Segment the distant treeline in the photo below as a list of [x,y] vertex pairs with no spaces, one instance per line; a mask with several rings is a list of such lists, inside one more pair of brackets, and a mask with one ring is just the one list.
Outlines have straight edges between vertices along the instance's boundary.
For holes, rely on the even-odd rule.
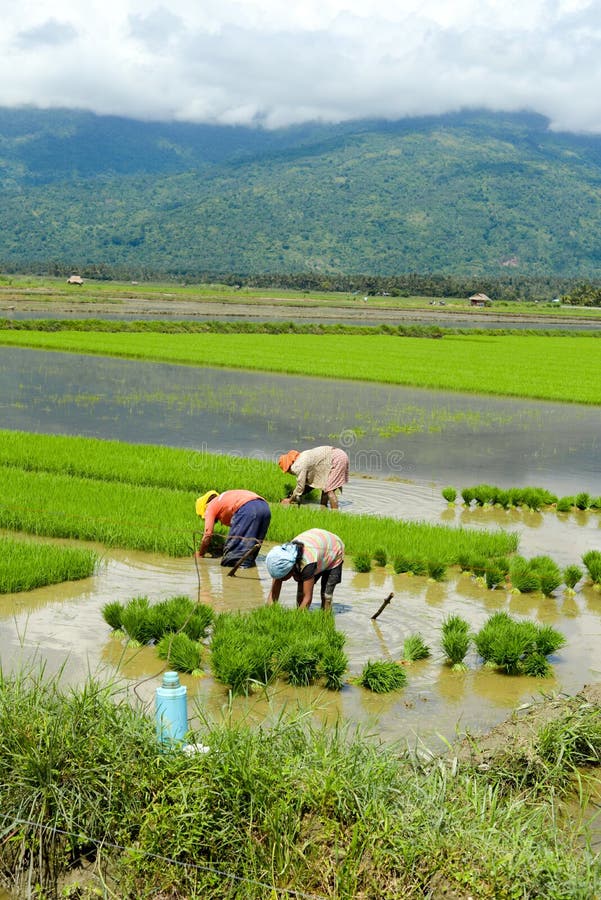
[[0,271],[9,274],[33,274],[41,276],[66,277],[76,272],[87,280],[152,282],[167,281],[191,284],[220,284],[233,287],[352,293],[375,296],[389,295],[394,297],[417,296],[449,298],[454,297],[465,298],[476,292],[486,293],[492,300],[511,300],[546,301],[575,292],[581,283],[580,280],[547,276],[508,276],[501,278],[409,273],[390,276],[300,273],[246,274],[242,273],[197,271],[189,269],[160,271],[142,267],[138,268],[103,265],[79,265],[76,260],[70,263],[53,261],[45,263],[17,264],[0,261]]

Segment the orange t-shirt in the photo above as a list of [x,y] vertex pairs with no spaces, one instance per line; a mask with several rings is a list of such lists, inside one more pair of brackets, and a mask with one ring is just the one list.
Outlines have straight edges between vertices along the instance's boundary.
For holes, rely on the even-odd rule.
[[227,526],[229,526],[234,515],[237,510],[246,503],[253,500],[264,499],[257,494],[251,491],[240,489],[235,490],[229,490],[222,493],[217,497],[213,498],[207,505],[204,518],[205,524],[205,533],[212,533],[214,525],[216,520]]

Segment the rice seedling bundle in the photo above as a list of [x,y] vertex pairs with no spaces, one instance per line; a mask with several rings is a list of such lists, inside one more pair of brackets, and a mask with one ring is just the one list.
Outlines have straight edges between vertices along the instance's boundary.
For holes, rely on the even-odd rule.
[[601,584],[601,551],[596,550],[592,550],[585,553],[582,557],[583,562],[588,571],[590,577],[593,584]]
[[397,663],[390,661],[373,661],[369,660],[364,666],[360,675],[357,680],[357,683],[369,690],[376,693],[386,693],[398,690],[405,686],[407,679],[406,672]]
[[146,596],[139,596],[131,599],[124,607],[121,614],[121,627],[128,637],[131,643],[135,645],[144,645],[150,642],[154,638],[155,632],[152,621],[152,617],[149,601]]
[[356,554],[353,561],[354,565],[355,571],[361,573],[365,573],[371,571],[372,565],[371,559],[371,555],[365,552],[360,553]]
[[94,551],[39,543],[32,541],[17,540],[10,538],[0,537],[0,594],[27,591],[41,586],[86,578],[93,574],[98,564],[98,556]]
[[373,554],[373,559],[377,566],[381,567],[385,567],[387,563],[388,559],[388,555],[387,550],[381,547],[377,547]]
[[575,498],[572,496],[564,496],[566,497],[559,498],[556,505],[557,512],[567,512],[571,511],[575,504]]
[[472,490],[473,496],[478,506],[491,505],[495,502],[497,489],[494,486],[486,484],[481,484],[473,487]]
[[455,503],[457,496],[457,492],[455,488],[451,486],[446,486],[448,487],[443,488],[442,493],[443,498],[450,504]]
[[485,572],[486,587],[493,590],[505,580],[505,574],[501,567],[493,563],[486,565]]
[[442,631],[441,644],[443,651],[453,670],[458,671],[462,671],[467,668],[463,662],[469,648],[471,640],[468,622],[456,615],[452,615],[443,620],[441,631]]
[[119,601],[110,601],[103,606],[102,610],[102,614],[105,621],[114,631],[122,630],[122,616],[124,605]]
[[427,572],[430,578],[436,581],[443,581],[446,573],[446,564],[442,561],[432,559],[427,561]]
[[157,645],[157,653],[160,658],[166,660],[174,670],[192,674],[199,674],[202,662],[202,649],[200,644],[184,633],[171,633],[163,635]]
[[583,573],[581,568],[574,564],[564,568],[563,573],[563,579],[565,584],[568,589],[573,590],[582,577]]
[[539,577],[541,590],[545,596],[550,596],[555,589],[562,583],[562,574],[557,564],[549,557],[545,555],[535,557],[531,558],[530,565],[533,571],[537,572]]
[[580,492],[575,497],[575,506],[581,510],[585,510],[589,508],[591,504],[591,499],[589,494],[585,492]]
[[540,573],[531,566],[530,562],[523,557],[517,556],[511,561],[510,570],[510,578],[513,589],[522,593],[534,592],[541,589]]
[[524,674],[543,677],[549,673],[550,666],[546,657],[565,645],[565,637],[550,626],[539,626],[535,623],[527,620],[517,621],[504,611],[491,616],[484,625],[474,636],[474,643],[479,654],[487,665],[503,669],[508,674]]
[[233,692],[247,693],[257,684],[266,685],[276,677],[286,678],[291,685],[300,686],[312,684],[322,679],[328,689],[340,689],[348,661],[342,650],[345,639],[344,633],[336,631],[333,616],[319,611],[309,613],[299,610],[290,610],[276,604],[247,613],[223,613],[215,619],[211,643],[211,663],[214,676],[219,681],[230,686]]
[[403,646],[403,660],[411,662],[430,657],[430,649],[423,640],[421,634],[417,633],[405,638]]

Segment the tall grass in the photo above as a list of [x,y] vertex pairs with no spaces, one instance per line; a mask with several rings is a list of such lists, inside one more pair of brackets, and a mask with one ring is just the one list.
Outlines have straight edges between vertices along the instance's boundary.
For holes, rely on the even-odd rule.
[[[601,890],[601,867],[578,832],[560,812],[555,789],[562,780],[565,787],[577,764],[598,765],[601,758],[599,708],[586,704],[567,709],[556,721],[536,730],[524,751],[513,743],[502,747],[502,757],[477,770],[461,762],[451,766],[443,757],[428,765],[397,745],[388,747],[362,733],[337,727],[312,729],[305,716],[284,718],[255,729],[229,722],[205,723],[192,739],[209,747],[209,752],[192,756],[158,749],[153,719],[123,700],[122,685],[102,686],[92,679],[73,691],[36,672],[0,677],[0,783],[2,787],[0,871],[16,896],[72,896],[86,890],[78,877],[78,862],[87,857],[90,895],[106,896],[106,885],[123,900],[145,897],[185,897],[191,900],[258,900],[277,895],[420,900],[429,895],[494,898],[543,897],[547,900],[597,897]],[[63,891],[58,878],[71,870],[71,885]]]
[[27,591],[41,586],[86,578],[93,574],[97,566],[99,557],[93,550],[65,547],[0,537],[0,594]]

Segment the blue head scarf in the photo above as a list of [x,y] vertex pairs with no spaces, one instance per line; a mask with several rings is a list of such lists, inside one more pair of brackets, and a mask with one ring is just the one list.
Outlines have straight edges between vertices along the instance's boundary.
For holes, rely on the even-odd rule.
[[290,573],[296,561],[298,552],[298,545],[291,543],[287,543],[273,548],[268,552],[266,559],[266,564],[268,571],[272,578],[280,579],[284,577]]

